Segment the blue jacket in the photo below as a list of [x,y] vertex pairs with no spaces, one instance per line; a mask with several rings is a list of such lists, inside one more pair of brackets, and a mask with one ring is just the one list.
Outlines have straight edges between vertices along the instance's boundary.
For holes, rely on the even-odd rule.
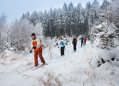
[[80,37],[82,43],[84,40],[83,36],[81,39]]
[[65,47],[65,43],[64,40],[61,40],[59,43],[59,47]]

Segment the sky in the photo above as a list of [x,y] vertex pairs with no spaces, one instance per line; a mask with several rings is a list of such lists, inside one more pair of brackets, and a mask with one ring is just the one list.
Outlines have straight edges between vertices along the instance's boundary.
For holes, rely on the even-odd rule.
[[[90,1],[91,3],[95,0],[0,0],[0,16],[3,12],[7,17],[7,21],[10,22],[16,20],[14,19],[19,19],[22,15],[22,14],[27,12],[28,10],[30,13],[30,14],[34,11],[40,12],[40,11],[44,12],[45,10],[45,9],[49,11],[49,10],[51,7],[54,8],[62,8],[65,2],[67,3],[67,6],[71,1],[75,7],[76,6],[77,6],[78,3],[81,3],[84,8],[86,4],[86,3]],[[101,5],[103,1],[104,0],[98,0]]]

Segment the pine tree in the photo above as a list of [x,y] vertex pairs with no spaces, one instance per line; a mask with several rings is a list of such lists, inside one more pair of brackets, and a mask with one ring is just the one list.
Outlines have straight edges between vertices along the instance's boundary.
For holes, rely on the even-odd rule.
[[39,21],[39,19],[38,15],[36,11],[35,11],[31,14],[30,19],[30,21],[33,25],[35,27]]

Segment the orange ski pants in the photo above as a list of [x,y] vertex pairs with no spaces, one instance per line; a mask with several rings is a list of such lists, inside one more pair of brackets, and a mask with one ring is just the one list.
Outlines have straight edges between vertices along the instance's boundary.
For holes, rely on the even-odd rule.
[[42,55],[42,51],[39,52],[35,51],[34,52],[34,56],[35,66],[39,65],[38,64],[38,55],[41,61],[41,63],[44,63],[45,61]]

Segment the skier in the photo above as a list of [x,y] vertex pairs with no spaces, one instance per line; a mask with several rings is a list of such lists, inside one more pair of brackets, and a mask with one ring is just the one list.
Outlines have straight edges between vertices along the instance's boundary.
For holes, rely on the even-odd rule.
[[84,45],[86,45],[86,40],[87,42],[86,36],[84,40]]
[[44,66],[45,65],[45,61],[42,55],[42,49],[41,40],[38,38],[37,38],[35,33],[32,33],[31,36],[32,36],[31,47],[30,53],[32,53],[33,48],[34,50],[34,58],[36,68],[38,65],[38,55],[39,55],[41,62],[41,64],[42,62]]
[[78,38],[74,37],[72,43],[74,47],[74,51],[76,52],[76,51],[77,39]]
[[82,47],[84,40],[83,36],[79,39],[81,39],[81,47]]
[[59,46],[61,49],[61,56],[65,56],[64,55],[65,43],[63,39],[62,38],[61,36],[59,40],[61,40],[59,42]]

